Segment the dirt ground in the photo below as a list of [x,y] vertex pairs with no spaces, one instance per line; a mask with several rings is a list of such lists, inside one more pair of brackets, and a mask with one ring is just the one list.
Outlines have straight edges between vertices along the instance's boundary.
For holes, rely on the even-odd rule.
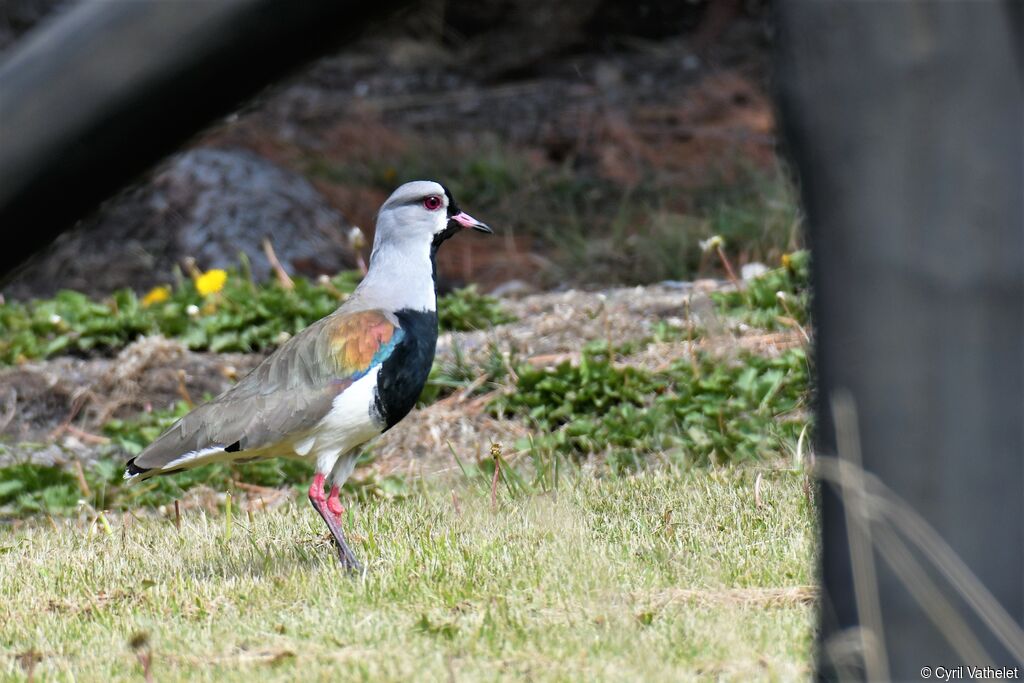
[[[0,465],[26,460],[48,464],[67,464],[75,460],[92,461],[103,441],[102,424],[114,417],[129,417],[150,409],[166,407],[185,397],[196,400],[219,393],[258,364],[265,354],[218,354],[190,352],[177,342],[158,337],[141,338],[114,357],[84,359],[65,356],[0,370]],[[574,290],[506,299],[502,304],[519,320],[487,330],[441,334],[436,358],[442,363],[453,363],[457,352],[467,361],[478,365],[497,348],[503,355],[546,367],[578,359],[585,341],[611,339],[616,344],[646,339],[634,354],[619,358],[618,362],[656,370],[691,354],[697,347],[727,355],[746,348],[768,356],[802,342],[797,332],[769,334],[719,319],[707,295],[710,290],[730,285],[709,280],[658,286],[619,288],[596,292]],[[454,467],[452,450],[471,462],[488,455],[492,442],[500,442],[510,449],[529,432],[522,422],[495,419],[484,411],[491,394],[469,396],[467,391],[458,391],[425,408],[415,410],[397,427],[380,438],[374,446],[376,471],[424,474]],[[663,323],[685,330],[691,325],[704,330],[704,336],[693,342],[650,343],[655,325]]]

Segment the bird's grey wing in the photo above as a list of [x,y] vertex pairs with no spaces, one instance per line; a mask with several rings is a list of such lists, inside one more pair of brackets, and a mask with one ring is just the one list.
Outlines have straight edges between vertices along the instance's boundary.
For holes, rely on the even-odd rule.
[[316,425],[329,411],[335,398],[356,380],[385,359],[400,339],[402,332],[393,316],[379,310],[366,310],[350,313],[340,311],[313,324],[287,342],[238,383],[216,398],[196,408],[177,422],[136,457],[129,461],[126,476],[153,474],[201,463],[216,455],[218,459],[246,458],[246,451],[266,449],[298,437]]

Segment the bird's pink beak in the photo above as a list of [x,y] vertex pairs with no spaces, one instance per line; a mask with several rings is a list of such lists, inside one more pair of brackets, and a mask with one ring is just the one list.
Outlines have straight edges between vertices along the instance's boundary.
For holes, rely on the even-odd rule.
[[450,217],[450,220],[455,222],[465,228],[470,228],[483,233],[493,234],[493,230],[484,223],[470,216],[464,212],[460,211]]

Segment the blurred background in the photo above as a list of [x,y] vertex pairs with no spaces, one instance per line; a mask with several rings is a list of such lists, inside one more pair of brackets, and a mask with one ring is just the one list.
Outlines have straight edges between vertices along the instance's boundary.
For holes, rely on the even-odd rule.
[[[287,270],[307,277],[355,266],[358,254],[368,255],[376,209],[396,185],[412,179],[437,178],[448,184],[461,205],[499,229],[499,240],[464,238],[447,245],[440,258],[444,289],[475,281],[484,291],[512,291],[694,279],[698,274],[722,274],[719,261],[703,259],[699,241],[721,234],[736,261],[773,263],[800,243],[794,198],[777,160],[774,116],[768,93],[772,36],[768,3],[736,0],[620,3],[598,0],[564,2],[426,2],[376,26],[368,35],[272,87],[240,111],[215,124],[134,187],[108,203],[7,280],[1,291],[9,297],[49,296],[63,287],[101,296],[126,285],[142,291],[170,281],[172,268],[192,256],[200,269],[237,265],[239,251],[245,251],[259,280],[271,273],[260,243],[268,235]],[[10,0],[0,10],[0,49],[9,50],[26,30],[72,8],[74,0]],[[348,227],[356,225],[367,234],[364,247],[351,243]]]

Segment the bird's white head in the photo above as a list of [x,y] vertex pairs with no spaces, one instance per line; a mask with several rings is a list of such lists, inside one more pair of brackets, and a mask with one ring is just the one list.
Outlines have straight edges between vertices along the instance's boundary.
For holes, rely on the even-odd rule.
[[473,218],[459,209],[449,191],[442,184],[432,181],[414,181],[402,185],[395,190],[382,206],[378,215],[374,245],[374,252],[386,244],[398,246],[404,244],[429,245],[434,252],[440,244],[457,232],[467,228],[487,233],[493,232],[487,225]]
[[356,293],[364,306],[377,306],[392,310],[407,308],[415,310],[435,310],[435,254],[441,243],[461,230],[469,229],[492,234],[490,227],[460,210],[450,192],[442,184],[431,181],[414,181],[398,187],[382,206],[378,214],[373,249],[367,274]]

